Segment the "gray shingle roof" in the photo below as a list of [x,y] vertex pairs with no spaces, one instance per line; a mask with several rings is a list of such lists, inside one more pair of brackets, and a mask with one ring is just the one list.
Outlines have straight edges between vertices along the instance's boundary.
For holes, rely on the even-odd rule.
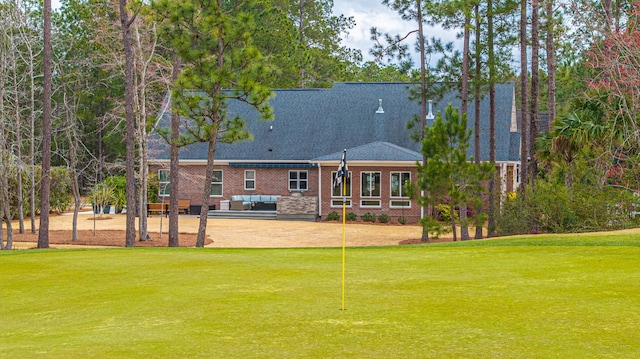
[[[339,159],[343,149],[348,148],[350,160],[406,161],[420,155],[420,146],[410,138],[411,130],[406,129],[406,122],[421,111],[418,102],[408,100],[408,83],[336,83],[331,89],[289,89],[275,90],[276,97],[270,101],[275,113],[275,121],[267,122],[259,121],[256,110],[235,100],[229,103],[229,112],[233,115],[240,114],[245,120],[255,140],[228,144],[218,143],[216,150],[216,160],[233,161],[303,161]],[[512,136],[510,130],[513,95],[513,83],[497,85],[496,141],[498,161],[512,160],[514,140],[519,141],[519,136]],[[489,113],[488,98],[483,98],[481,105],[481,157],[486,160],[489,156]],[[199,143],[181,149],[180,158],[184,160],[206,159],[207,143]],[[149,152],[152,159],[169,159],[168,145],[159,145],[157,138],[149,143],[154,150]],[[449,102],[458,107],[460,102],[455,93],[450,93],[434,105],[434,113],[439,110],[443,112]],[[159,121],[160,127],[170,127],[170,114],[167,110]],[[468,107],[469,119],[469,129],[473,128],[473,103]],[[379,107],[379,98],[385,113],[376,113]]]

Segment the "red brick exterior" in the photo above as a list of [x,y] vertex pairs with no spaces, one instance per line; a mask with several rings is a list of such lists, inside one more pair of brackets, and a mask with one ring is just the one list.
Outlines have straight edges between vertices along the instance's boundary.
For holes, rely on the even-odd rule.
[[[419,205],[414,201],[410,201],[410,208],[391,208],[390,204],[391,200],[391,172],[410,172],[411,180],[414,183],[416,179],[416,168],[398,167],[379,167],[375,166],[361,167],[356,167],[350,164],[349,169],[351,180],[351,197],[346,198],[351,201],[351,207],[347,206],[346,211],[354,213],[358,216],[358,220],[360,220],[360,216],[367,213],[375,214],[377,218],[381,214],[387,214],[390,219],[389,223],[397,223],[401,217],[405,217],[406,223],[416,223],[419,221],[421,212]],[[380,200],[380,208],[364,207],[360,207],[361,195],[361,172],[380,172],[380,197],[365,199]],[[331,202],[337,200],[341,200],[342,197],[332,197],[332,172],[336,172],[337,168],[333,169],[328,167],[323,167],[322,172],[322,182],[323,188],[321,201],[321,211],[322,217],[326,217],[327,214],[334,211],[342,217],[342,205],[335,206],[331,207]],[[404,200],[407,198],[394,198],[394,200]]]
[[[224,165],[215,165],[214,170],[222,170],[223,175],[222,188],[222,196],[210,196],[209,204],[220,208],[220,200],[230,200],[232,195],[256,194],[290,196],[292,191],[289,191],[288,185],[289,171],[307,171],[308,177],[308,190],[302,191],[304,196],[318,196],[317,184],[318,180],[318,168],[304,168],[300,169],[294,168],[258,168],[232,167]],[[206,165],[180,165],[180,172],[178,199],[190,199],[192,205],[201,204]],[[244,188],[244,170],[255,170],[255,190],[249,190]],[[161,168],[168,168],[155,165],[150,165],[150,173],[156,172]]]
[[[332,172],[336,171],[338,167],[304,168],[261,168],[233,167],[225,165],[216,165],[214,169],[223,171],[223,196],[213,196],[209,198],[209,204],[214,205],[219,209],[221,200],[230,200],[233,195],[255,194],[289,196],[294,192],[301,191],[290,191],[288,187],[290,171],[307,171],[308,177],[308,189],[302,192],[303,196],[313,196],[318,197],[321,192],[318,211],[321,218],[325,218],[330,212],[335,212],[342,216],[342,204],[331,205],[332,201],[341,201],[342,197],[332,197],[332,187],[333,183]],[[359,221],[361,215],[368,213],[377,215],[384,214],[389,215],[390,223],[398,223],[402,217],[407,223],[418,223],[421,217],[421,207],[414,201],[410,201],[410,208],[391,208],[391,200],[407,200],[403,198],[391,198],[391,172],[410,172],[411,181],[415,182],[417,178],[416,167],[403,167],[355,166],[350,163],[349,170],[351,177],[351,196],[346,199],[351,202],[351,206],[347,206],[347,213],[355,213]],[[205,176],[205,165],[181,165],[178,199],[189,199],[192,205],[200,205],[202,196],[202,182]],[[361,207],[361,176],[361,172],[380,172],[381,197],[364,199],[380,200],[380,207]],[[249,190],[244,188],[244,170],[255,170],[255,190]],[[513,167],[509,166],[507,172],[506,191],[514,191],[512,180]],[[159,168],[168,168],[157,165],[150,165],[150,172],[157,172]],[[323,187],[321,191],[318,189],[320,172],[322,177],[320,181]]]

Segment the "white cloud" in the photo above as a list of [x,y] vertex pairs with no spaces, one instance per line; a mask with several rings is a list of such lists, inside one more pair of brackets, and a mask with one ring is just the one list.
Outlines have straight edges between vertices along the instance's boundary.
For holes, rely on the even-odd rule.
[[[396,11],[391,10],[382,4],[380,0],[375,1],[367,0],[335,0],[333,10],[334,14],[341,14],[347,16],[353,16],[356,22],[355,28],[351,30],[343,42],[343,46],[361,50],[365,61],[372,60],[369,50],[373,47],[373,43],[370,38],[370,29],[375,26],[381,34],[388,33],[393,36],[397,34],[403,36],[416,28],[415,22],[403,21],[400,16]],[[441,38],[443,42],[456,41],[455,32],[446,30],[439,27],[427,28],[425,34],[430,37]],[[412,46],[416,38],[411,36],[409,45]]]

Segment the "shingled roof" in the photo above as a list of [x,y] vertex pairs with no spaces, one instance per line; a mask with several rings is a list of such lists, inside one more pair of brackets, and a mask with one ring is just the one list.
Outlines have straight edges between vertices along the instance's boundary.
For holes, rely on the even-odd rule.
[[[219,143],[216,148],[216,160],[232,162],[315,162],[339,159],[343,149],[347,147],[350,161],[413,161],[420,158],[420,146],[410,138],[411,130],[406,129],[406,122],[421,111],[418,102],[408,100],[408,88],[412,85],[405,83],[336,83],[330,89],[286,89],[274,90],[276,96],[269,102],[274,110],[275,120],[266,122],[260,121],[257,112],[252,108],[235,100],[229,103],[230,115],[241,115],[246,121],[254,140],[227,144]],[[498,161],[515,161],[513,148],[519,148],[519,137],[512,127],[514,92],[513,83],[497,85],[496,92],[496,137]],[[489,109],[488,98],[483,98],[481,105],[481,159],[486,160],[489,156]],[[180,160],[207,160],[207,143],[199,143],[180,149]],[[168,145],[158,146],[157,135],[156,140],[151,142],[150,158],[158,160],[169,159]],[[434,112],[443,111],[449,103],[460,108],[460,101],[456,93],[450,93],[434,105]],[[170,123],[170,110],[162,114],[158,126],[168,128]],[[469,129],[473,128],[473,103],[468,107]]]

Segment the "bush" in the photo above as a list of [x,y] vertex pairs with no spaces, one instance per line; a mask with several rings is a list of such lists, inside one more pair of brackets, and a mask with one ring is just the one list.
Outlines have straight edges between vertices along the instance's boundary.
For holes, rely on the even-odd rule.
[[113,196],[113,189],[105,184],[106,183],[102,182],[92,188],[89,198],[94,208],[94,211],[101,215],[103,211],[102,211],[110,202]]
[[581,232],[629,228],[635,225],[635,220],[629,216],[633,206],[633,195],[627,191],[608,187],[601,187],[577,183],[570,189],[562,183],[546,180],[538,180],[534,191],[527,189],[525,202],[518,196],[513,199],[509,198],[503,203],[502,212],[496,218],[497,230],[499,235],[522,234],[532,232],[564,233],[571,232]]
[[381,223],[388,223],[390,219],[388,215],[386,214],[380,214],[378,217],[378,221]]
[[360,216],[363,221],[366,222],[375,222],[376,218],[376,215],[371,213],[367,213],[365,214]]
[[336,211],[331,211],[333,212],[328,213],[325,219],[325,220],[330,221],[337,221],[341,218],[340,217]]
[[348,214],[347,212],[346,219],[348,221],[356,221],[357,219],[357,215],[355,213],[351,212],[349,212]]
[[157,173],[149,173],[147,181],[147,199],[149,203],[156,203],[157,201],[158,194],[159,190],[159,182]]
[[446,204],[438,204],[437,206],[436,204],[437,216],[438,220],[444,222],[448,223],[451,222],[451,213],[450,206]]
[[50,209],[59,213],[61,213],[68,209],[70,205],[72,197],[71,192],[71,183],[69,171],[66,167],[52,167],[50,174],[51,178],[50,187]]

